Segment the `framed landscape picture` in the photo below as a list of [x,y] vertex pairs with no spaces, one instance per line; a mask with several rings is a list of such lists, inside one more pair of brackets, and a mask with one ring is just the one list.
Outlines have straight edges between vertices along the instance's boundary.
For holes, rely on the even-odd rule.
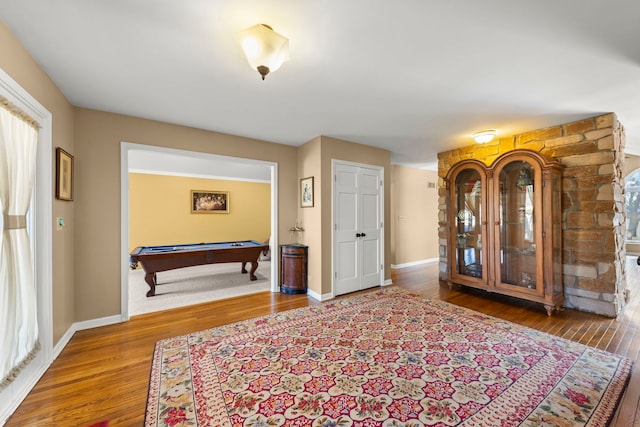
[[215,191],[193,190],[191,192],[191,213],[229,213],[229,191]]
[[56,149],[56,184],[55,195],[57,199],[67,201],[73,201],[73,156],[58,146]]
[[301,207],[314,207],[314,179],[315,178],[311,177],[301,179],[301,189],[300,187],[301,195],[300,193],[301,201]]

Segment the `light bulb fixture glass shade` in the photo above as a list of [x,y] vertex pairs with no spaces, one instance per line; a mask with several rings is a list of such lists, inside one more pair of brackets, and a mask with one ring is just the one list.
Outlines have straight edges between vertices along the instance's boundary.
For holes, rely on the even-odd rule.
[[240,33],[240,43],[250,65],[254,69],[258,70],[264,81],[266,75],[279,69],[282,63],[289,60],[289,40],[285,37],[273,31],[270,26],[263,24],[257,24],[245,30]]
[[486,130],[478,132],[472,134],[473,139],[478,143],[487,143],[493,140],[496,135],[496,130]]

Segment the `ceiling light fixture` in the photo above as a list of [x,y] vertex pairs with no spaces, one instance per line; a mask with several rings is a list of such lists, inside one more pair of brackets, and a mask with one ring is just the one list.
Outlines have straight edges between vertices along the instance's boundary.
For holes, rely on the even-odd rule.
[[245,30],[240,33],[241,45],[244,52],[251,67],[257,70],[264,80],[266,75],[277,70],[284,62],[289,60],[289,40],[285,37],[273,31],[271,27],[265,24],[257,24]]
[[478,132],[472,134],[473,139],[478,143],[487,143],[493,140],[496,135],[496,130],[486,130]]

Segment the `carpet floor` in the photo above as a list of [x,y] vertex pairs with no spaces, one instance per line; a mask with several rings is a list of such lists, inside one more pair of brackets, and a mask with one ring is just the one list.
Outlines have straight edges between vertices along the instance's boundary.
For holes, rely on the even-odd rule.
[[629,379],[632,364],[628,359],[443,302],[412,294],[392,286],[358,295],[160,341],[155,346],[145,420],[145,426],[217,426],[411,427],[432,426],[607,426]]
[[158,311],[227,298],[258,292],[270,290],[271,282],[271,264],[268,260],[259,262],[259,266],[256,272],[257,281],[250,281],[248,274],[240,274],[241,263],[211,264],[178,269],[157,273],[156,295],[152,297],[145,297],[149,287],[144,280],[145,272],[140,268],[129,271],[129,315],[135,315]]

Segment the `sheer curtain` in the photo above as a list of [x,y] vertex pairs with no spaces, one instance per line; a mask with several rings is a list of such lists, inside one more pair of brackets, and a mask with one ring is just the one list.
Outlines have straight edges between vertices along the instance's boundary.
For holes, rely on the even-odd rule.
[[26,215],[30,205],[34,181],[38,130],[30,119],[15,111],[5,102],[0,102],[0,201],[3,229],[0,245],[0,341],[1,345],[0,358],[0,389],[6,387],[18,374],[20,370],[32,359],[39,349],[35,286],[31,247],[26,225]]

